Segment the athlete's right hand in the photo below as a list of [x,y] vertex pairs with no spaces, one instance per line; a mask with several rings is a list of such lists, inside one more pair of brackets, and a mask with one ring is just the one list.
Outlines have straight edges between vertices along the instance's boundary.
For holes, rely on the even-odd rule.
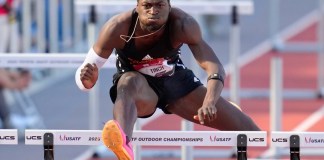
[[93,87],[95,85],[98,78],[98,69],[96,65],[97,64],[89,64],[89,63],[85,65],[81,70],[80,78],[82,83],[83,84],[85,88],[89,89]]

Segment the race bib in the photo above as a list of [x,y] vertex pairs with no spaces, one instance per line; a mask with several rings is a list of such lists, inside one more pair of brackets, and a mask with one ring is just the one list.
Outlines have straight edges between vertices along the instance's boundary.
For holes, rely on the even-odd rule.
[[133,65],[134,69],[140,72],[141,73],[154,77],[170,76],[171,75],[174,73],[174,64],[168,64],[166,59],[162,58],[157,58],[159,59],[154,59],[146,61],[146,63],[141,64]]

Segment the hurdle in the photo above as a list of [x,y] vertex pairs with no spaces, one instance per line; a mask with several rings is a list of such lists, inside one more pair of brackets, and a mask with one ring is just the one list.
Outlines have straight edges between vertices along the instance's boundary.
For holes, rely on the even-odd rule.
[[[323,99],[324,93],[324,38],[324,0],[318,0],[318,8],[306,16],[310,20],[304,21],[310,24],[314,24],[312,23],[318,22],[317,34],[318,42],[284,42],[288,38],[283,35],[278,35],[274,34],[278,31],[279,25],[279,18],[280,20],[279,12],[280,14],[279,7],[279,0],[274,0],[270,2],[270,18],[269,18],[271,26],[270,25],[270,30],[272,41],[272,48],[276,51],[280,53],[288,53],[291,51],[299,53],[306,52],[315,52],[318,56],[317,60],[318,66],[317,91],[315,91],[317,95],[316,96]],[[302,26],[305,27],[307,26]]]
[[[240,132],[236,131],[134,131],[131,144],[145,146],[237,146],[238,159],[243,160],[247,159],[247,147],[251,146],[260,147],[267,145],[267,135],[266,131],[260,131],[256,132],[252,131],[244,131]],[[54,160],[54,149],[56,145],[102,145],[101,136],[101,130],[25,130],[25,145],[43,145],[44,149],[44,156],[45,160]]]
[[[278,147],[280,147],[280,156],[289,155],[291,160],[300,160],[302,155],[313,156],[317,156],[322,155],[324,146],[324,132],[271,132],[271,146]],[[301,148],[312,148],[310,149],[303,149]]]
[[[68,53],[62,54],[58,53],[46,54],[40,54],[26,53],[22,54],[18,53],[13,53],[11,54],[0,54],[0,67],[7,68],[27,68],[31,69],[38,68],[54,68],[58,69],[65,68],[75,69],[79,67],[83,62],[87,54],[81,53]],[[92,115],[91,109],[98,108],[99,104],[90,99],[96,99],[96,94],[89,94],[89,100],[90,100],[89,104],[90,112],[90,119],[96,119],[99,115]],[[111,56],[107,61],[103,67],[106,69],[111,68],[115,68],[116,59],[115,55],[111,55]],[[92,129],[99,124],[99,119],[95,122],[91,122],[89,128]],[[91,90],[96,90],[97,88],[96,86]]]
[[[0,67],[17,68],[73,68],[75,69],[80,66],[83,62],[86,56],[86,54],[82,53],[67,53],[63,54],[59,53],[47,54],[40,54],[26,53],[22,54],[18,53],[13,53],[11,54],[0,54]],[[104,68],[114,68],[115,66],[115,56],[112,55],[103,67]]]
[[[273,57],[271,60],[271,66],[270,97],[270,129],[274,138],[278,138],[279,135],[278,143],[275,139],[274,145],[271,145],[270,149],[265,152],[260,158],[266,158],[273,157],[278,158],[277,156],[283,155],[282,151],[281,146],[277,145],[277,143],[281,144],[282,141],[289,145],[287,140],[287,136],[291,133],[297,133],[302,135],[302,136],[315,134],[316,135],[320,133],[306,132],[299,132],[307,130],[304,128],[296,128],[290,132],[282,132],[283,98],[284,100],[283,91],[283,72],[282,74],[283,66],[283,60],[279,57]],[[306,119],[304,123],[312,124],[318,121],[323,114],[324,106],[323,106],[313,115],[311,115],[309,119]],[[323,155],[323,152],[315,149],[316,150],[303,151],[310,155]],[[279,137],[284,133],[285,138]],[[309,147],[308,145],[304,147]],[[292,156],[295,157],[296,155]],[[299,154],[299,149],[298,152]]]
[[18,130],[16,129],[0,129],[0,145],[17,145],[18,143]]

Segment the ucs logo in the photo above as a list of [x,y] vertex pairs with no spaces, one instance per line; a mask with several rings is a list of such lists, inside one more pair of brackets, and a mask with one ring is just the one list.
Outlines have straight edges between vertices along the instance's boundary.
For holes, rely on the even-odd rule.
[[0,136],[0,140],[15,140],[15,136]]
[[26,136],[26,139],[29,140],[42,140],[42,136]]
[[249,142],[264,142],[265,141],[264,138],[249,138]]
[[288,139],[286,138],[272,138],[272,142],[288,142]]

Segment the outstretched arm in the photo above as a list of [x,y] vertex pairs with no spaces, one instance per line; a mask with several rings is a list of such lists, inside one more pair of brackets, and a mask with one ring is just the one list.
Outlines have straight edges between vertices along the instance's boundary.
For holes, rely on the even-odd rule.
[[188,45],[199,65],[207,72],[208,76],[216,74],[216,77],[208,81],[207,86],[207,91],[202,107],[198,111],[196,119],[198,118],[201,124],[203,124],[205,119],[207,119],[211,121],[215,119],[216,117],[217,108],[215,106],[220,96],[224,84],[225,72],[223,66],[212,49],[202,38],[200,28],[197,22],[189,15],[183,22],[183,30],[184,40]]

